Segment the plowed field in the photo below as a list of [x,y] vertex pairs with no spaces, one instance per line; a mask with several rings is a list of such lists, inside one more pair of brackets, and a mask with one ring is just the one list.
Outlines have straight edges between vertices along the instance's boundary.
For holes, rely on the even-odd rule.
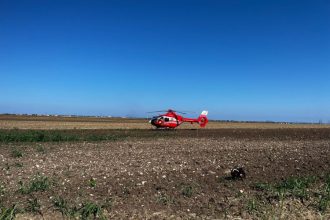
[[[93,218],[138,219],[257,219],[261,218],[308,219],[320,218],[329,219],[330,193],[330,129],[326,128],[236,129],[179,130],[173,131],[133,130],[58,130],[58,135],[70,135],[82,137],[81,139],[50,141],[46,137],[49,133],[44,134],[44,139],[35,142],[29,139],[3,139],[0,148],[0,161],[1,165],[0,180],[0,199],[3,210],[14,210],[17,219],[57,219],[74,217],[79,218]],[[246,171],[246,179],[231,179],[230,169],[240,165]],[[3,135],[13,132],[24,135],[20,129],[1,131]],[[90,137],[116,137],[101,141],[85,138]]]
[[[227,123],[211,122],[207,129],[199,129],[188,124],[176,130],[152,130],[145,120],[120,119],[74,118],[11,116],[0,116],[0,219],[63,219],[75,218],[82,219],[244,219],[330,219],[330,127],[320,125],[303,125],[260,123]],[[246,174],[246,178],[233,179],[230,172],[234,167],[242,167]]]

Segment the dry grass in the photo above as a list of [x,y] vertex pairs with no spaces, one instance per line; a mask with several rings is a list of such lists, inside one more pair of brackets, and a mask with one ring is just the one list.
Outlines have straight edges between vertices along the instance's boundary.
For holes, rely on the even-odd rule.
[[[147,119],[137,119],[115,118],[80,117],[56,117],[52,116],[48,117],[44,116],[24,116],[0,115],[0,129],[11,129],[15,128],[22,129],[151,129],[154,127],[149,124]],[[310,124],[292,124],[270,123],[245,123],[223,122],[218,122],[210,121],[205,129],[221,129],[225,128],[236,129],[245,129],[243,128],[252,129],[267,129],[290,128],[329,128],[330,125]],[[199,124],[193,124],[185,123],[178,127],[178,129],[195,129],[199,128]]]

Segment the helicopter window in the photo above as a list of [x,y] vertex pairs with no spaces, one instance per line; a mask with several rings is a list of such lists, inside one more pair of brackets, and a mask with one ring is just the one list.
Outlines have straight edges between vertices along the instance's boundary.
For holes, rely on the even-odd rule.
[[168,122],[169,120],[169,118],[165,118],[165,122]]

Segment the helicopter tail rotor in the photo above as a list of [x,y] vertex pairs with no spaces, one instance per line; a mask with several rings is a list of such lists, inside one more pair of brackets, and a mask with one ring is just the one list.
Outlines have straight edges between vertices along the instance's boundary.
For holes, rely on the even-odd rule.
[[203,111],[198,118],[199,119],[197,119],[200,126],[201,127],[205,127],[208,122],[208,117],[207,119],[208,111]]

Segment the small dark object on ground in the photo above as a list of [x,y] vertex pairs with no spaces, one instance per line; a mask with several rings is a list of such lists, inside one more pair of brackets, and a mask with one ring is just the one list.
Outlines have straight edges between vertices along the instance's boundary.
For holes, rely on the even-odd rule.
[[243,168],[244,167],[236,167],[232,169],[231,170],[231,175],[232,179],[241,179],[246,178],[246,174]]

